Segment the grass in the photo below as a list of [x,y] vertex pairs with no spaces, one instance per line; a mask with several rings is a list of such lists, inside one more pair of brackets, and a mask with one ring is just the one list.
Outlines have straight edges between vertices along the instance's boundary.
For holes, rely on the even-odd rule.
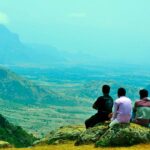
[[74,146],[74,144],[73,143],[69,143],[67,144],[55,145],[45,146],[41,146],[30,148],[9,148],[4,150],[142,150],[149,149],[150,147],[150,143],[146,144],[142,144],[129,147],[125,147],[111,148],[96,148],[92,145],[78,146]]

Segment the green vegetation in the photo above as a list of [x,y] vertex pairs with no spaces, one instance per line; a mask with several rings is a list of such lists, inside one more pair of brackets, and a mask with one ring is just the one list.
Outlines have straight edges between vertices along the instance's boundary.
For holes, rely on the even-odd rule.
[[109,122],[105,123],[101,123],[94,127],[86,130],[84,126],[65,126],[51,132],[45,138],[41,140],[36,142],[35,145],[56,144],[68,143],[68,141],[75,141],[75,145],[78,146],[80,145],[95,144],[96,147],[106,147],[131,146],[137,144],[145,143],[149,143],[150,141],[150,129],[136,124],[130,123],[132,124],[118,124],[111,128],[108,127]]
[[116,92],[117,88],[121,86],[125,87],[127,90],[127,95],[134,101],[139,98],[138,94],[138,90],[145,87],[149,87],[149,83],[150,79],[148,71],[143,70],[139,72],[138,68],[132,68],[128,67],[125,71],[120,68],[98,68],[94,67],[85,67],[47,68],[36,68],[14,67],[10,67],[13,72],[3,67],[0,68],[0,113],[4,115],[10,122],[18,126],[22,126],[26,131],[32,134],[37,137],[43,137],[49,132],[61,126],[67,125],[78,124],[84,124],[84,120],[96,112],[91,108],[92,104],[101,93],[100,89],[102,85],[107,83],[112,86],[111,93],[114,99],[117,97]]
[[15,146],[16,147],[24,147],[31,146],[32,144],[36,139],[36,138],[32,136],[34,135],[29,134],[19,126],[15,126],[7,121],[1,114],[0,117],[0,140],[6,141],[10,143],[10,144]]

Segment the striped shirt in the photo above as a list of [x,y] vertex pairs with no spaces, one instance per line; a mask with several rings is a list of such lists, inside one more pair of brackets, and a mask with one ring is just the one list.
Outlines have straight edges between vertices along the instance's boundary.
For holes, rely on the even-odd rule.
[[135,102],[134,109],[135,117],[134,122],[141,125],[145,126],[149,126],[150,124],[150,99],[148,98],[144,98]]

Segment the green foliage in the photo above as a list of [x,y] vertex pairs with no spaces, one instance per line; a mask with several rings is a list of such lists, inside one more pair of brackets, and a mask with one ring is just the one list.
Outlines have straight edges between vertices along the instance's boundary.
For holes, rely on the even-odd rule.
[[29,134],[19,126],[15,126],[7,121],[1,114],[0,117],[0,140],[6,141],[15,146],[16,147],[26,147],[32,145],[32,144],[36,139],[36,138],[32,136],[34,135]]
[[57,144],[64,143],[70,141],[75,141],[79,136],[85,129],[83,126],[79,126],[80,125],[76,126],[65,126],[61,127],[58,129],[50,132],[46,137],[46,138],[39,140],[41,141],[36,142],[36,144],[40,144],[44,143],[49,144]]

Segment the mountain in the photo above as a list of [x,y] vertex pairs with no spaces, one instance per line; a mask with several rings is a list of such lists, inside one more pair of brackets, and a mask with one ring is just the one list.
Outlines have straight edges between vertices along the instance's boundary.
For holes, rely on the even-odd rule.
[[29,104],[34,103],[43,103],[58,104],[61,100],[62,102],[62,98],[60,97],[54,92],[46,89],[41,86],[38,86],[30,81],[21,77],[7,69],[2,67],[0,67],[0,98],[4,99],[2,100],[7,100],[13,102],[25,103]]
[[24,60],[29,60],[29,57],[27,56],[23,50],[25,49],[25,47],[21,42],[18,35],[11,32],[3,25],[0,25],[0,63],[3,64],[12,64],[22,62],[22,63],[26,61]]
[[56,65],[60,67],[60,66],[67,65],[86,64],[97,64],[99,60],[100,59],[95,59],[95,57],[85,53],[78,51],[79,52],[71,51],[71,52],[59,50],[53,46],[41,44],[31,44],[25,43],[20,40],[19,35],[12,32],[5,26],[1,24],[0,25],[0,64],[13,65],[19,65],[23,66],[24,65],[29,66],[33,65],[34,66],[49,66]]
[[87,105],[87,104],[86,100],[85,102],[79,99],[79,100],[73,97],[67,96],[68,95],[63,95],[58,91],[50,90],[46,87],[41,85],[37,85],[36,83],[31,81],[28,79],[24,78],[9,70],[3,67],[0,67],[0,97],[1,99],[22,104],[49,104],[61,106],[63,105],[64,106],[81,105]]
[[65,61],[65,59],[62,55],[62,53],[58,51],[55,47],[45,45],[35,44],[26,44],[21,41],[18,35],[12,32],[7,28],[3,25],[0,24],[0,64],[15,65],[36,65],[49,65],[53,63],[60,63],[64,61]]
[[34,135],[29,134],[25,131],[19,126],[16,126],[10,123],[1,115],[0,116],[0,140],[6,141],[10,143],[10,144],[15,146],[16,147],[24,147],[31,146],[32,144],[36,139],[36,138],[32,136]]

